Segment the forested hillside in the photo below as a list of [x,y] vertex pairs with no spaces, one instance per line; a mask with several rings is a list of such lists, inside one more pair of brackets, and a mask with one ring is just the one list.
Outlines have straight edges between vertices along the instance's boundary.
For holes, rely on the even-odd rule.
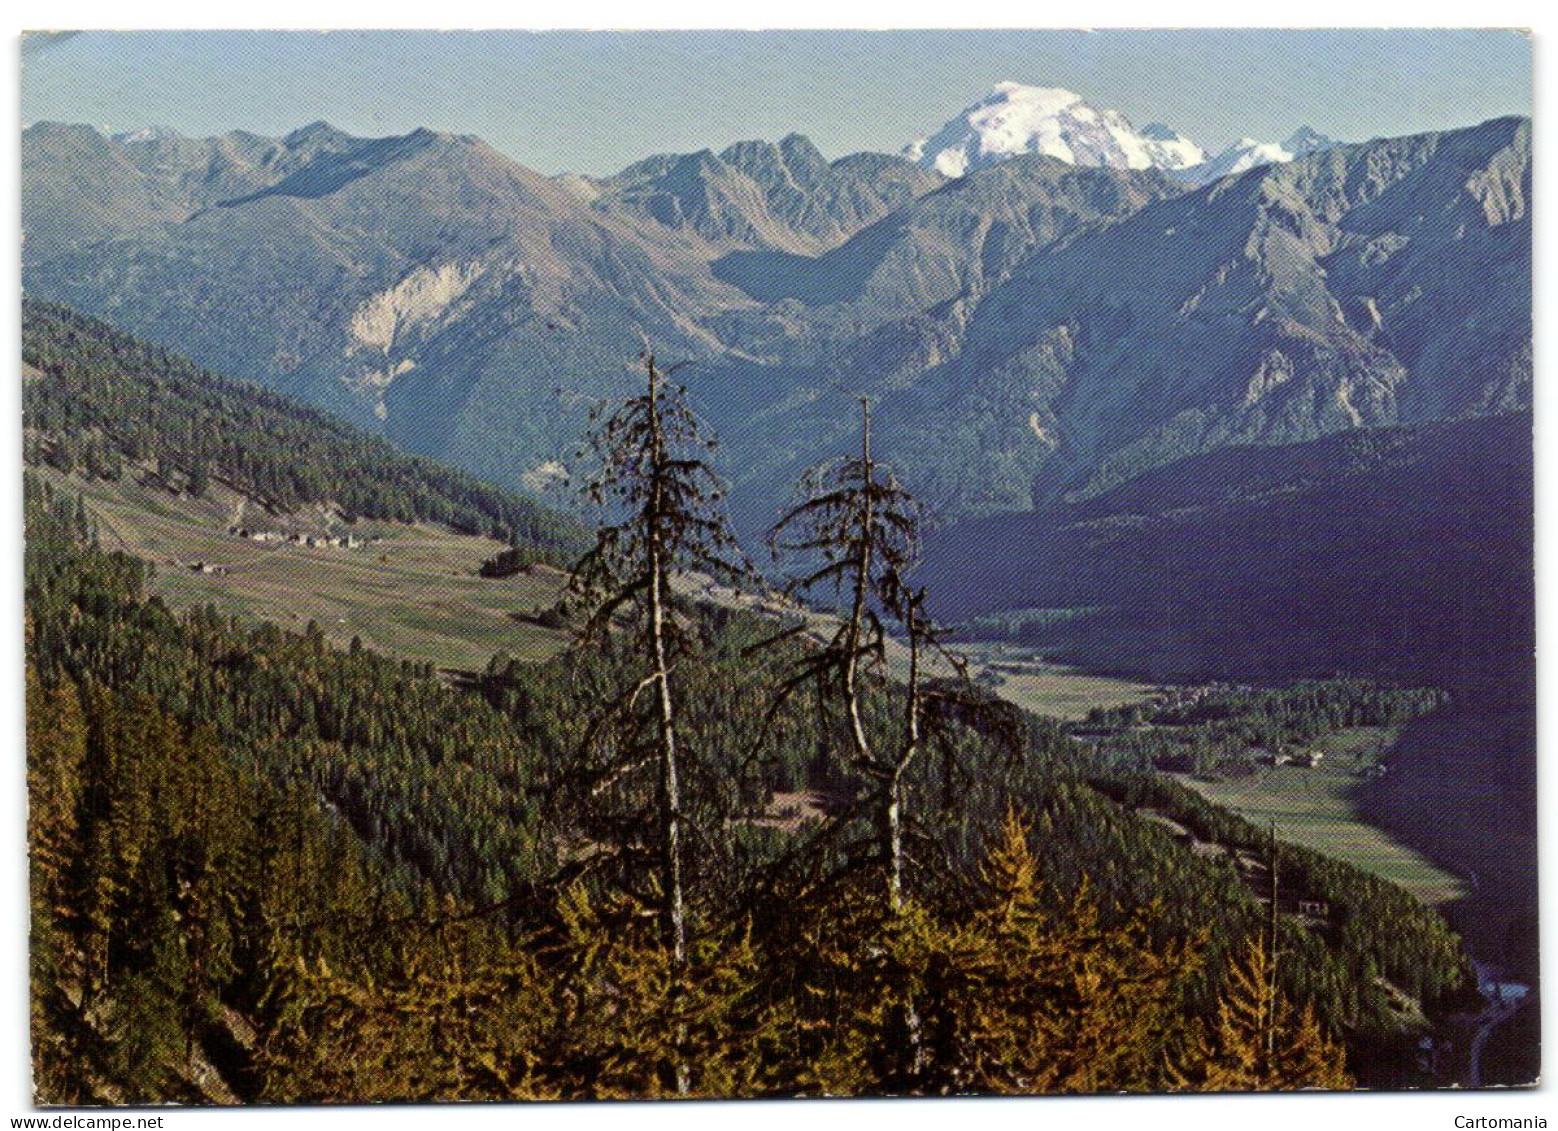
[[1483,419],[1351,432],[1299,445],[1235,448],[1187,459],[1101,491],[1033,511],[955,524],[929,540],[926,566],[945,618],[977,621],[982,631],[1016,635],[1084,663],[1173,677],[1302,678],[1342,671],[1383,675],[1467,692],[1483,701],[1530,702],[1535,644],[1531,417],[1526,412]]
[[[147,590],[148,563],[103,545],[84,498],[29,474],[25,495],[34,1066],[40,1102],[109,1103],[1226,1090],[1437,1083],[1454,1069],[1418,1058],[1418,1039],[1474,996],[1460,942],[1437,913],[1346,865],[1261,840],[1259,831],[1069,738],[1058,725],[995,700],[970,681],[920,665],[947,648],[908,572],[921,515],[904,486],[871,455],[869,407],[862,405],[860,453],[818,464],[774,538],[785,572],[846,596],[836,627],[822,630],[778,606],[760,614],[675,597],[673,569],[748,570],[718,508],[723,486],[701,459],[711,440],[649,357],[646,388],[597,424],[599,526],[553,619],[578,631],[576,646],[541,664],[497,653],[482,671],[451,680],[422,664],[213,607],[177,614]],[[29,458],[51,464],[73,445],[86,479],[148,473],[195,490],[193,470],[257,493],[291,466],[288,501],[388,507],[565,551],[576,527],[344,430],[317,427],[314,415],[229,385],[63,311],[29,308]],[[1371,720],[1422,706],[1359,686],[1255,698],[1245,725],[1305,735],[1333,710]],[[1227,860],[1194,852],[1148,810],[1165,812],[1226,844]],[[1235,858],[1253,857],[1283,885],[1273,906]],[[888,678],[886,622],[897,624],[910,668]]]
[[[1029,720],[1014,752],[968,730],[916,770],[910,911],[885,918],[858,845],[870,822],[850,803],[857,781],[804,698],[765,723],[763,704],[794,656],[752,650],[770,631],[760,623],[683,609],[698,631],[677,685],[689,748],[701,751],[686,797],[696,839],[689,879],[690,963],[674,977],[641,899],[655,898],[630,819],[644,799],[610,792],[579,730],[629,679],[630,656],[578,653],[533,670],[497,660],[476,690],[452,689],[415,664],[324,647],[317,634],[246,628],[213,612],[177,619],[143,593],[141,565],[95,547],[80,505],[33,485],[28,494],[29,754],[34,852],[34,1005],[37,1084],[44,1102],[401,1099],[676,1094],[676,1063],[691,1064],[691,1095],[1339,1086],[1341,1061],[1321,1032],[1345,1037],[1353,1074],[1379,1083],[1413,1080],[1412,1034],[1371,975],[1402,977],[1398,948],[1415,939],[1410,974],[1427,1002],[1448,1000],[1464,977],[1456,941],[1429,911],[1405,921],[1380,885],[1322,886],[1348,924],[1338,935],[1287,919],[1281,924],[1282,1064],[1249,1063],[1240,1042],[1260,1045],[1264,912],[1232,874],[1202,861],[1084,782],[1087,764],[1052,726]],[[827,811],[790,821],[771,802],[801,788],[829,798]],[[875,1050],[896,1048],[909,1015],[934,1035],[908,1063]],[[872,733],[893,734],[898,710],[884,690],[866,713]],[[1315,883],[1284,853],[1284,883]]]
[[346,518],[436,522],[518,544],[564,565],[582,544],[583,526],[555,509],[489,486],[465,474],[398,451],[392,444],[262,388],[221,378],[168,351],[150,345],[63,307],[26,300],[23,305],[23,363],[38,372],[24,383],[23,401],[28,461],[115,480],[141,466],[152,468],[165,484],[199,493],[214,474],[277,512],[289,512],[307,504],[334,504]]

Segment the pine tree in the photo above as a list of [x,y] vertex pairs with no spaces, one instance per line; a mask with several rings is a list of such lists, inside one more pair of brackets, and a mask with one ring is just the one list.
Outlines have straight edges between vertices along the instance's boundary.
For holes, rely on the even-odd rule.
[[86,1099],[77,1076],[83,1059],[77,1046],[83,970],[74,934],[77,924],[71,865],[80,855],[78,812],[83,786],[82,772],[86,751],[86,721],[74,683],[64,678],[54,689],[44,689],[31,662],[26,667],[28,821],[31,923],[29,936],[30,1000],[34,1081],[37,1096],[53,1102],[78,1102]]
[[761,1001],[756,991],[761,979],[758,953],[741,922],[723,922],[691,939],[689,961],[678,968],[671,953],[644,930],[628,902],[592,897],[577,883],[559,893],[560,936],[540,949],[555,979],[550,999],[560,1007],[544,1043],[542,1076],[558,1094],[578,1098],[640,1099],[685,1096],[710,1098],[760,1095],[774,1087],[786,1012],[784,1001]]
[[67,678],[46,691],[40,683],[35,666],[26,666],[28,818],[28,839],[31,852],[33,899],[50,916],[62,913],[65,894],[63,887],[71,864],[79,852],[79,815],[87,739],[86,722],[75,683]]
[[403,919],[396,927],[395,956],[363,965],[345,956],[299,959],[288,969],[287,1005],[272,1024],[259,1059],[265,1078],[263,1097],[272,1103],[508,1101],[566,1098],[540,1076],[546,1035],[551,1032],[557,990],[531,954],[534,941],[524,936],[516,942],[482,919],[460,914],[446,901],[434,919]]

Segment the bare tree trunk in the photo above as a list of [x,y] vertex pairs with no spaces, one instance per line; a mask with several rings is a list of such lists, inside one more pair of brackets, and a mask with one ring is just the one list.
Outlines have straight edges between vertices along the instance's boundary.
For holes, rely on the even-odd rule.
[[[903,877],[904,869],[903,834],[904,776],[920,745],[919,634],[914,618],[916,610],[911,602],[909,630],[910,662],[908,682],[904,740],[887,785],[889,792],[884,816],[885,850],[887,860],[888,908],[894,916],[900,915],[903,907]],[[921,1020],[914,997],[911,993],[905,1000],[905,1035],[909,1053],[909,1070],[911,1079],[917,1079],[923,1070],[925,1057]]]
[[1274,820],[1271,821],[1269,834],[1270,910],[1269,922],[1270,940],[1267,995],[1267,1006],[1265,1048],[1268,1074],[1275,1071],[1277,979],[1278,943],[1278,900],[1279,896],[1278,877],[1278,854]]
[[882,852],[886,866],[887,902],[889,910],[895,915],[902,910],[902,823],[901,774],[895,771],[885,785],[886,797],[883,818],[883,838]]
[[684,903],[681,869],[681,849],[682,815],[674,716],[670,693],[663,631],[664,615],[663,578],[660,565],[656,563],[651,581],[650,614],[657,690],[662,791],[665,812],[663,853],[666,876],[666,898],[665,921],[675,963],[679,966],[686,962]]
[[872,764],[872,755],[861,715],[858,686],[859,650],[868,589],[872,547],[873,501],[871,497],[873,474],[870,452],[870,421],[869,402],[862,396],[862,474],[865,486],[855,569],[855,584],[852,603],[847,660],[844,673],[844,688],[855,758],[861,768],[869,769]]
[[887,784],[887,793],[883,824],[884,842],[882,849],[887,865],[887,892],[889,909],[895,914],[901,911],[904,867],[902,827],[904,775],[918,751],[920,741],[919,718],[920,707],[919,684],[919,634],[912,623],[909,632],[910,660],[905,718],[905,738]]
[[[673,705],[670,692],[665,637],[665,552],[661,523],[664,505],[663,468],[666,456],[658,404],[658,376],[652,357],[649,361],[649,418],[652,448],[652,490],[647,518],[649,626],[657,697],[663,819],[664,930],[671,947],[673,972],[679,976],[686,967],[687,957],[681,851],[682,815]],[[678,1053],[672,1062],[677,1094],[686,1095],[690,1089],[687,1061]],[[679,1028],[673,1039],[678,1046],[685,1040],[685,1032]]]

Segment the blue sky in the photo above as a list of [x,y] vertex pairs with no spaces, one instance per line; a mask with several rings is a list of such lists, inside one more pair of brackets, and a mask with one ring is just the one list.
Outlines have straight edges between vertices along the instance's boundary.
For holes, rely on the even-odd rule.
[[1509,31],[984,31],[854,32],[92,32],[23,46],[21,119],[81,121],[121,131],[155,123],[202,136],[239,128],[274,136],[320,118],[356,134],[402,133],[419,126],[479,135],[516,160],[544,172],[609,173],[649,153],[721,147],[736,140],[804,132],[831,158],[864,148],[892,152],[934,129],[1003,80],[1071,88],[1101,107],[1120,109],[1139,126],[1160,119],[1214,149],[1244,135],[1278,141],[1304,123],[1346,141],[1450,127],[1531,111],[1531,48],[1526,36]]

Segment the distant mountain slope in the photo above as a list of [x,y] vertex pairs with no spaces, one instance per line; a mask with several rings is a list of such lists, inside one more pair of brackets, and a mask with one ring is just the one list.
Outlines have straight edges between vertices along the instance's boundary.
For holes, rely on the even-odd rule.
[[1036,249],[975,307],[956,352],[886,399],[879,417],[902,430],[882,442],[921,468],[920,482],[955,509],[1022,506],[1065,490],[1096,490],[1188,454],[1233,445],[1293,442],[1356,427],[1484,414],[1530,405],[1530,124],[1507,118],[1467,130],[1340,147],[1147,205],[1119,222],[1085,228]]
[[416,449],[511,486],[538,480],[569,461],[591,402],[624,389],[631,359],[644,342],[665,358],[698,362],[688,374],[701,410],[725,437],[738,508],[759,525],[802,463],[844,441],[853,396],[878,396],[881,450],[950,516],[1022,508],[1071,490],[1095,491],[1195,451],[1308,439],[1339,430],[1501,411],[1530,403],[1530,139],[1528,122],[1509,118],[1462,130],[1331,148],[1192,190],[1156,169],[1085,167],[1030,153],[950,181],[901,159],[860,154],[828,163],[800,136],[642,162],[612,178],[542,177],[470,138],[420,131],[393,139],[355,139],[319,123],[282,138],[103,137],[88,128],[41,124],[23,132],[24,280],[29,294],[68,303],[220,369],[309,400]]
[[[27,291],[103,316],[218,368],[302,397],[423,451],[513,485],[569,456],[593,399],[621,386],[642,336],[665,357],[808,364],[857,332],[853,319],[875,296],[844,311],[797,311],[788,299],[769,301],[743,292],[740,253],[777,254],[780,267],[814,274],[837,269],[777,248],[836,244],[895,204],[908,204],[942,179],[899,159],[862,154],[826,165],[804,139],[734,145],[720,157],[655,158],[607,182],[546,178],[509,161],[474,139],[421,131],[398,138],[356,140],[319,123],[277,141],[105,138],[88,128],[41,124],[23,132],[28,224],[50,234],[26,244]],[[1036,239],[1100,214],[1119,215],[1146,195],[1095,189],[1101,204],[1056,193],[1052,179],[992,171],[1005,190],[985,202],[977,185],[961,191],[951,212],[963,226],[990,226],[981,208],[1016,214],[1043,206]],[[958,290],[982,248],[949,232],[916,251],[913,222],[897,274],[883,285],[939,298]],[[73,187],[122,181],[129,204],[108,208],[114,229],[78,209]],[[874,249],[844,251],[844,274],[867,281]],[[876,303],[875,320],[912,314],[913,297]],[[673,212],[656,215],[669,177],[685,191]]]
[[1223,449],[1177,461],[1107,491],[1040,510],[957,523],[935,537],[920,579],[937,598],[939,615],[973,623],[979,635],[1012,635],[1061,659],[1137,677],[1271,681],[1346,673],[1449,690],[1453,706],[1407,726],[1390,754],[1388,771],[1357,788],[1359,810],[1397,839],[1470,880],[1470,895],[1452,910],[1452,920],[1482,954],[1529,976],[1535,968],[1537,782],[1532,419],[1524,412],[1479,419],[1352,431],[1301,444]]
[[166,223],[183,222],[207,207],[268,188],[320,158],[340,158],[368,145],[320,121],[275,140],[240,131],[205,139],[188,138],[172,131],[151,129],[108,137],[87,126],[43,122],[23,131],[23,178],[29,189],[23,201],[23,228],[27,233],[26,258],[36,262],[97,239],[133,235]]
[[[510,162],[476,139],[418,131],[400,138],[335,140],[268,166],[269,178],[248,182],[240,194],[205,200],[187,215],[148,222],[106,243],[57,235],[70,249],[54,256],[28,248],[28,292],[67,303],[187,352],[205,364],[294,393],[435,454],[471,398],[482,400],[490,383],[525,405],[505,443],[520,450],[499,463],[511,483],[557,446],[548,426],[558,413],[560,384],[573,395],[614,381],[644,333],[674,355],[701,354],[722,346],[694,323],[711,310],[751,301],[711,276],[697,252],[664,228],[595,210],[555,181]],[[30,215],[63,216],[70,207],[52,179],[39,177],[27,185]],[[36,164],[53,145],[60,127],[37,126],[25,132],[22,145]],[[121,171],[132,143],[110,142],[97,154],[103,170]],[[306,144],[295,134],[279,145],[284,154]]]
[[760,301],[794,300],[809,308],[849,304],[848,318],[873,323],[912,312],[917,314],[955,297],[971,302],[1000,280],[1033,249],[1090,224],[1127,217],[1150,202],[1176,195],[1182,190],[1157,172],[1077,167],[1045,156],[1026,156],[924,192],[820,255],[805,257],[770,252],[732,253],[714,261],[714,272]]
[[1178,461],[1106,492],[1032,513],[1000,515],[952,525],[933,540],[924,570],[942,616],[957,619],[1018,610],[1069,610],[1073,613],[993,618],[1071,658],[1157,676],[1299,677],[1347,670],[1427,682],[1488,702],[1529,701],[1535,644],[1531,416],[1517,413],[1476,420],[1357,431],[1297,445],[1227,449]]
[[675,229],[688,229],[721,246],[769,248],[799,253],[815,253],[834,246],[861,228],[940,185],[945,178],[905,160],[863,152],[829,163],[806,137],[792,133],[777,144],[752,140],[732,145],[717,155],[707,150],[693,154],[652,156],[611,177],[592,182],[592,201],[600,208],[621,209]]
[[584,529],[576,520],[538,502],[502,492],[461,473],[397,451],[390,443],[264,390],[219,377],[97,321],[55,305],[23,301],[22,358],[32,376],[22,389],[28,460],[98,477],[119,478],[130,463],[150,464],[170,487],[198,492],[217,475],[254,500],[284,514],[311,504],[338,507],[345,517],[438,522],[462,532],[513,541],[544,558],[565,565],[584,543]]

